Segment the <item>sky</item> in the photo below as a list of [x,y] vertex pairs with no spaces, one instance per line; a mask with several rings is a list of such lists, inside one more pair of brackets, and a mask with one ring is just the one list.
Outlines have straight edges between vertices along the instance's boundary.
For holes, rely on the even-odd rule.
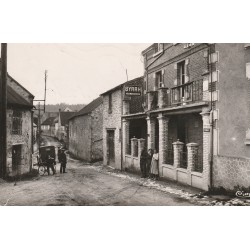
[[8,44],[8,73],[35,96],[35,99],[43,99],[44,95],[44,73],[46,69],[48,75],[47,82],[47,104],[55,104],[64,102],[70,104],[86,104],[98,97],[101,93],[122,83],[127,80],[126,69],[128,73],[128,80],[138,77],[143,75],[143,62],[141,52],[151,44],[142,44],[136,43],[102,44],[98,43],[94,44],[45,44],[30,44],[20,43],[18,44]]

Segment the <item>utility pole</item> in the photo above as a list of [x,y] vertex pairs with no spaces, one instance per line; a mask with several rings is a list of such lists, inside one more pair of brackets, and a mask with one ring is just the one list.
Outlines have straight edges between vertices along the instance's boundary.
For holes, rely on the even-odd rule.
[[6,174],[7,160],[7,124],[6,120],[7,108],[7,43],[2,43],[1,46],[1,68],[0,89],[0,177],[4,178]]
[[46,98],[46,94],[47,80],[47,70],[45,70],[45,86],[44,99],[44,112],[45,112]]
[[40,111],[40,101],[38,104],[38,126],[37,131],[38,129],[38,136],[37,138],[38,150],[40,146],[40,140],[41,126],[41,122],[40,118],[41,120]]

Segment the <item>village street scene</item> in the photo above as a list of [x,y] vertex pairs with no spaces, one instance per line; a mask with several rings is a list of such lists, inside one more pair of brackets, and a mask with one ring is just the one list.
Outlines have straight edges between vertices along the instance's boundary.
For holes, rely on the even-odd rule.
[[[246,206],[250,204],[250,43],[163,43],[141,44],[11,44],[1,43],[0,86],[0,206]],[[24,58],[22,63],[14,60],[16,53],[20,53],[20,58]],[[21,54],[26,50],[27,60]]]

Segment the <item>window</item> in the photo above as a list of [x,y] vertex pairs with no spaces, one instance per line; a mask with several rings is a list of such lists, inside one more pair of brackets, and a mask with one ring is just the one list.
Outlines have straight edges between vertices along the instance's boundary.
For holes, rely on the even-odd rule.
[[249,81],[250,79],[250,63],[247,63],[246,66],[246,76]]
[[185,43],[184,46],[185,50],[187,48],[193,47],[191,46],[194,46],[194,43]]
[[22,133],[22,112],[19,110],[13,110],[12,128],[12,134],[16,134],[21,135]]
[[156,87],[155,85],[156,89],[157,89],[161,87],[163,87],[163,76],[162,71],[160,71],[156,73],[156,85],[155,83]]
[[185,61],[183,61],[177,64],[177,85],[181,85],[185,84]]
[[108,108],[108,112],[111,113],[112,113],[112,94],[109,94],[109,99]]
[[163,50],[163,43],[157,43],[155,49],[155,53],[159,52]]

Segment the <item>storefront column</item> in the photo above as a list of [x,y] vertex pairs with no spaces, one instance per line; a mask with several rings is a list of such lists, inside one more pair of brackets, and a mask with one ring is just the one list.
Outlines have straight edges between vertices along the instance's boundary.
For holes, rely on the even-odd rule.
[[187,180],[189,185],[193,184],[192,183],[191,176],[191,172],[194,171],[196,162],[198,158],[198,144],[196,143],[188,143],[187,146],[187,170],[188,178]]
[[202,115],[203,123],[203,170],[204,188],[207,191],[210,185],[210,167],[209,163],[210,147],[211,130],[210,121],[210,112],[209,112],[205,110],[201,113],[200,114]]
[[129,100],[124,100],[123,103],[123,115],[125,115],[129,114],[129,104],[130,106]]
[[178,139],[178,141],[173,143],[174,155],[174,167],[176,168],[180,168],[181,164],[181,160],[183,149],[184,143],[179,141]]
[[123,159],[125,162],[125,155],[126,155],[130,153],[129,142],[129,128],[130,122],[127,120],[123,118],[122,122],[122,126],[123,140]]
[[147,128],[148,144],[148,149],[154,149],[155,147],[155,128],[156,124],[155,119],[149,117],[145,118],[147,119]]
[[163,168],[162,164],[166,163],[167,154],[168,148],[168,126],[169,118],[167,117],[165,117],[161,114],[160,113],[158,117],[159,125],[159,168],[160,176],[163,176]]
[[132,138],[131,141],[131,154],[133,157],[137,157],[138,155],[138,139],[134,138]]

